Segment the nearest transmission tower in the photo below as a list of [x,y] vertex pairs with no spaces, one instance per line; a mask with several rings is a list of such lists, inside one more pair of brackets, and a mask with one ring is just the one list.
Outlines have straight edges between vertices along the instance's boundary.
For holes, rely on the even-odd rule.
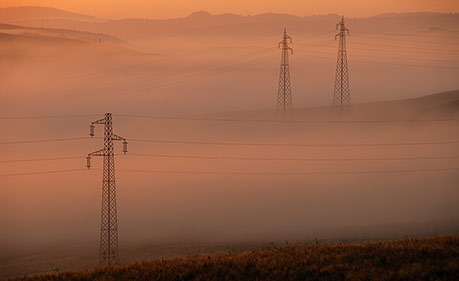
[[335,37],[335,41],[338,36],[339,38],[338,56],[337,60],[336,73],[334,90],[333,105],[333,110],[341,112],[349,111],[351,107],[350,94],[349,82],[348,71],[347,54],[346,47],[346,32],[349,36],[349,30],[345,26],[344,19],[343,15],[341,22],[337,24],[336,29],[339,27],[339,33]]
[[114,148],[113,141],[123,140],[123,152],[127,153],[127,143],[126,139],[113,133],[112,122],[112,113],[106,113],[105,118],[92,122],[90,126],[90,136],[94,137],[94,124],[104,124],[105,129],[104,136],[104,148],[100,150],[88,154],[87,159],[87,165],[88,169],[92,166],[90,161],[92,156],[103,156],[103,173],[102,196],[101,221],[100,246],[100,261],[101,265],[110,265],[118,262],[118,241],[117,218],[116,198],[115,175],[114,152]]
[[278,117],[285,119],[290,118],[293,112],[292,97],[290,77],[289,64],[288,55],[290,51],[293,55],[293,48],[289,47],[289,43],[292,43],[292,38],[287,35],[286,29],[284,29],[284,33],[282,41],[278,43],[278,48],[282,49],[281,63],[280,68],[279,83],[278,87],[277,108]]

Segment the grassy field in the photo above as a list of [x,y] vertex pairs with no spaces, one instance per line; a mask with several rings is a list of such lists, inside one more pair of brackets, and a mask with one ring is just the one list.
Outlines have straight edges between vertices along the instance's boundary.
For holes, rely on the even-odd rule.
[[156,260],[124,265],[99,268],[85,271],[71,272],[26,277],[10,280],[459,280],[459,236],[442,236],[436,237],[374,242],[301,245],[278,247],[270,247],[266,249],[239,253]]

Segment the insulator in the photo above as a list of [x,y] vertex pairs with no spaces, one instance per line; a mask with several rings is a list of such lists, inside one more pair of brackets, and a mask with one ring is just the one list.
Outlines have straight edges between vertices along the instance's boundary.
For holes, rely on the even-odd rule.
[[127,147],[128,143],[125,139],[123,142],[123,151],[125,155],[128,151]]
[[90,136],[93,137],[94,135],[94,124],[91,124],[90,127]]
[[91,156],[88,155],[87,158],[87,168],[89,169],[91,166]]

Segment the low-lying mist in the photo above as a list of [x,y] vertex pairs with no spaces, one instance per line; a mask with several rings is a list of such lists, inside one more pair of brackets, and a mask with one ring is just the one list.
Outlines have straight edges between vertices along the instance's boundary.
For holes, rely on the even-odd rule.
[[[88,138],[90,121],[102,118],[105,111],[114,113],[114,133],[129,139],[129,153],[115,156],[119,234],[121,253],[140,243],[158,243],[192,241],[223,243],[247,241],[334,239],[382,238],[458,231],[459,200],[458,195],[458,143],[433,143],[458,140],[457,120],[459,95],[457,91],[415,100],[379,103],[383,101],[408,99],[459,88],[456,54],[438,54],[415,49],[408,55],[406,50],[413,42],[401,42],[404,51],[374,50],[377,60],[365,58],[380,41],[355,35],[348,40],[352,112],[341,117],[330,112],[336,57],[333,32],[312,39],[299,40],[293,33],[295,54],[290,57],[295,120],[346,120],[351,122],[233,122],[130,117],[125,115],[174,116],[189,116],[214,119],[275,119],[274,105],[276,101],[280,52],[276,49],[278,38],[260,36],[250,41],[250,47],[230,39],[200,42],[163,38],[147,47],[152,53],[135,51],[135,45],[92,42],[13,35],[0,37],[0,116],[83,115],[79,117],[31,119],[1,119],[0,142],[84,137],[89,139],[62,142],[0,145],[1,160],[81,157],[70,159],[0,163],[2,175],[9,174],[85,168],[87,153],[103,148],[102,127],[96,127],[96,139]],[[6,256],[65,244],[96,248],[99,240],[102,161],[95,156],[92,169],[65,173],[1,177],[0,185],[0,244]],[[199,142],[194,144],[156,142],[161,140]],[[383,58],[408,57],[406,62]],[[414,56],[422,55],[424,62],[416,62]],[[121,143],[116,143],[116,153],[121,154]],[[393,120],[412,120],[407,122],[384,122]]]

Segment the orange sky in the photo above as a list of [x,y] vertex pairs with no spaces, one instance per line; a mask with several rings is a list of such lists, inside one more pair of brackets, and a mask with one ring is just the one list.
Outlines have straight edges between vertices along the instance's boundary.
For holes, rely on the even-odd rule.
[[128,1],[112,0],[1,0],[0,7],[21,6],[26,5],[54,7],[104,18],[142,17],[147,18],[161,18],[182,17],[198,10],[204,10],[214,13],[233,13],[245,15],[262,13],[267,12],[286,13],[306,16],[304,15],[335,13],[351,16],[369,16],[386,12],[411,12],[422,11],[445,12],[459,12],[459,1],[455,0],[349,0],[345,1],[339,0],[292,0],[288,1],[268,0],[154,0],[132,0]]

